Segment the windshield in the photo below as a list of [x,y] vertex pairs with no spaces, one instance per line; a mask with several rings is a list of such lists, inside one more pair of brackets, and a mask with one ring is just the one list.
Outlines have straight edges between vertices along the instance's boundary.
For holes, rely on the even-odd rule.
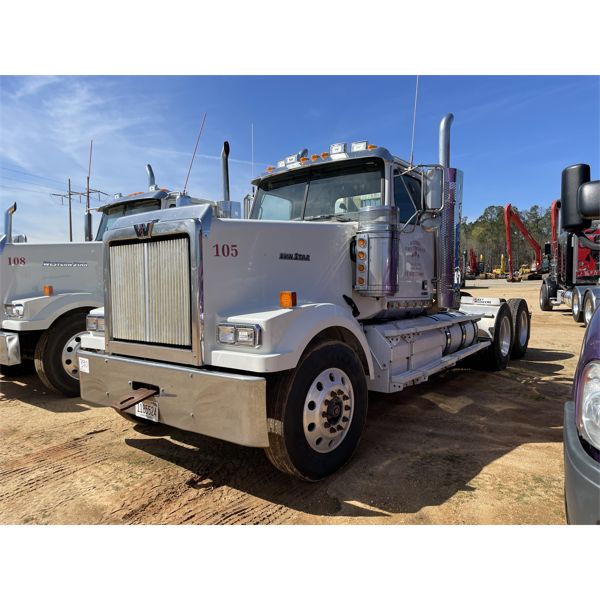
[[304,172],[286,174],[281,177],[265,179],[259,184],[251,218],[263,220],[317,220],[322,219],[357,220],[359,208],[367,206],[377,206],[382,204],[383,162],[370,160],[365,162],[342,165],[329,165],[312,169]]
[[145,200],[145,201],[122,203],[104,210],[102,216],[96,237],[96,241],[101,241],[105,231],[111,227],[115,220],[123,216],[131,215],[160,209],[160,200]]

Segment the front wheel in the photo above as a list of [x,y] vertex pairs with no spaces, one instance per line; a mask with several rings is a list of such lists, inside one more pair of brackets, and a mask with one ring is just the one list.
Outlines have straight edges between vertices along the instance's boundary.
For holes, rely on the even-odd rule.
[[552,305],[550,301],[550,292],[549,287],[545,279],[540,288],[539,299],[539,303],[541,311],[552,311]]
[[362,364],[354,351],[348,345],[335,341],[325,341],[308,350],[301,359],[296,369],[276,375],[267,382],[267,413],[269,424],[269,447],[265,449],[268,458],[277,469],[307,481],[317,481],[331,474],[343,466],[351,457],[358,445],[366,419],[368,396],[366,380]]
[[41,335],[35,348],[34,361],[37,374],[44,385],[51,390],[59,394],[72,397],[80,395],[79,374],[76,354],[80,344],[81,336],[86,330],[86,313],[77,313],[60,318],[53,326]]

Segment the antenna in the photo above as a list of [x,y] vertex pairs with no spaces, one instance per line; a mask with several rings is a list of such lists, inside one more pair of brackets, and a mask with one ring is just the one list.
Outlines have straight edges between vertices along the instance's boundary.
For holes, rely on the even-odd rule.
[[189,178],[195,157],[198,146],[202,133],[204,126],[207,113],[205,111],[203,118],[198,136],[196,142],[192,157],[190,164],[185,182],[183,189],[183,194],[186,194],[187,186]]
[[414,144],[416,124],[416,117],[418,96],[419,84],[419,75],[417,75],[416,78],[415,96],[414,100],[413,119],[412,130],[411,143],[410,158],[409,162],[411,168],[413,165],[413,158]]
[[254,179],[254,126],[252,122],[251,125],[251,180]]

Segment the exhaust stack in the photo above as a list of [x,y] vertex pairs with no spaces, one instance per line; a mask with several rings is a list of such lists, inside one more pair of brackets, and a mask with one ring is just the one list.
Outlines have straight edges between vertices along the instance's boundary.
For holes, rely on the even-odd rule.
[[439,164],[445,168],[450,167],[450,130],[455,116],[451,113],[449,113],[443,117],[440,123],[439,134]]
[[146,164],[146,169],[148,176],[148,190],[151,191],[157,191],[158,187],[155,183],[155,176],[152,168],[150,164]]
[[448,113],[440,122],[439,135],[439,163],[444,169],[444,179],[442,209],[439,229],[437,233],[438,243],[437,301],[440,308],[457,309],[460,305],[460,287],[458,263],[460,254],[459,241],[459,233],[461,209],[462,179],[462,173],[450,167],[450,130],[454,117],[452,113]]
[[223,145],[222,154],[221,156],[222,160],[222,166],[223,188],[223,198],[224,202],[229,202],[230,200],[229,180],[228,163],[228,158],[230,149],[229,144],[226,140]]
[[5,225],[4,229],[6,238],[6,243],[12,243],[12,215],[16,212],[17,206],[16,202],[6,209],[5,218]]

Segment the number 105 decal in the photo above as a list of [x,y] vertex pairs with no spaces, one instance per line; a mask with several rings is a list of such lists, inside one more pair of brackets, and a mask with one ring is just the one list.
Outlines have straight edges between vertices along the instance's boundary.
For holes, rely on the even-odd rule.
[[213,244],[214,254],[215,257],[237,257],[239,252],[238,253],[238,248],[237,244]]

